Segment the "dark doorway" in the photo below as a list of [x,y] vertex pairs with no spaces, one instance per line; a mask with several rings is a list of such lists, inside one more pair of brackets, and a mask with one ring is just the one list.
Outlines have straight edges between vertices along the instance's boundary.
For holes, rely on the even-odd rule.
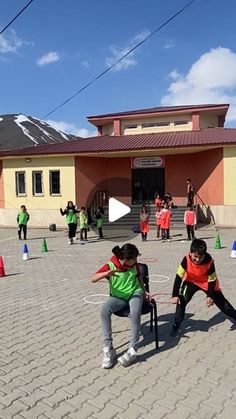
[[165,175],[164,168],[150,168],[146,169],[132,169],[132,204],[149,203],[154,203],[154,199],[157,192],[162,197],[165,192]]

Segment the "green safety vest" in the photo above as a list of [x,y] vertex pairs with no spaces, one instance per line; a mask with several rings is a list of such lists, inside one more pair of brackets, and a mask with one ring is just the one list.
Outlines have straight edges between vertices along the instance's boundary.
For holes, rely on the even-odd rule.
[[[126,300],[129,300],[136,291],[143,293],[143,291],[138,279],[137,274],[137,269],[135,265],[134,267],[125,272],[116,272],[115,275],[117,276],[112,276],[109,278],[110,292],[111,296],[112,296]],[[108,264],[111,270],[115,270],[117,269],[113,262],[110,261]]]
[[67,224],[74,223],[78,224],[77,223],[77,214],[73,211],[75,210],[69,209],[67,214],[66,217]]

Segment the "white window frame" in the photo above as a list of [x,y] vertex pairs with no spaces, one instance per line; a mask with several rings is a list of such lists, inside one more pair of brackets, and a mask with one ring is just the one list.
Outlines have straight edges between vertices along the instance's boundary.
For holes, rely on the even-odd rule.
[[[35,196],[42,196],[44,195],[43,190],[43,172],[42,170],[38,170],[36,171],[32,171],[32,195]],[[36,192],[36,175],[39,174],[41,175],[41,192]]]
[[[50,196],[61,196],[61,189],[60,174],[60,170],[50,170],[49,173],[49,186]],[[56,172],[59,173],[59,192],[53,193],[52,188],[52,174]]]
[[[24,171],[16,171],[15,174],[15,182],[16,192],[16,196],[27,196],[26,189],[26,172]],[[20,185],[19,179],[19,175],[23,175],[24,177],[24,192],[19,192],[19,183]]]

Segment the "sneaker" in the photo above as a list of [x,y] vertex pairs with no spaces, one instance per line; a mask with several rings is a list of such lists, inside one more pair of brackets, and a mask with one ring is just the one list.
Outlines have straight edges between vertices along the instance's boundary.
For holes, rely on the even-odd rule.
[[125,354],[118,358],[118,363],[123,366],[126,367],[130,365],[137,357],[137,352],[132,347],[128,349],[128,350]]
[[71,245],[73,244],[73,238],[71,238],[70,240],[69,238],[68,244]]
[[102,369],[107,369],[113,366],[114,359],[116,355],[116,353],[114,349],[110,349],[109,347],[104,347],[103,350]]
[[173,324],[171,333],[170,334],[171,337],[174,338],[178,338],[180,335],[180,327],[175,324]]

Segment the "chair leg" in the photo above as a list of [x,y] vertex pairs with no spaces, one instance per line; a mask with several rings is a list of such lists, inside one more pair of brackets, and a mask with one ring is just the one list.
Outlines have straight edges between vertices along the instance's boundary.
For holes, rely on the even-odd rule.
[[154,302],[153,306],[154,312],[154,325],[155,337],[156,349],[160,348],[159,347],[159,342],[158,329],[157,312],[157,307],[155,299]]
[[153,305],[151,305],[150,318],[150,332],[153,332],[153,307],[154,309]]

